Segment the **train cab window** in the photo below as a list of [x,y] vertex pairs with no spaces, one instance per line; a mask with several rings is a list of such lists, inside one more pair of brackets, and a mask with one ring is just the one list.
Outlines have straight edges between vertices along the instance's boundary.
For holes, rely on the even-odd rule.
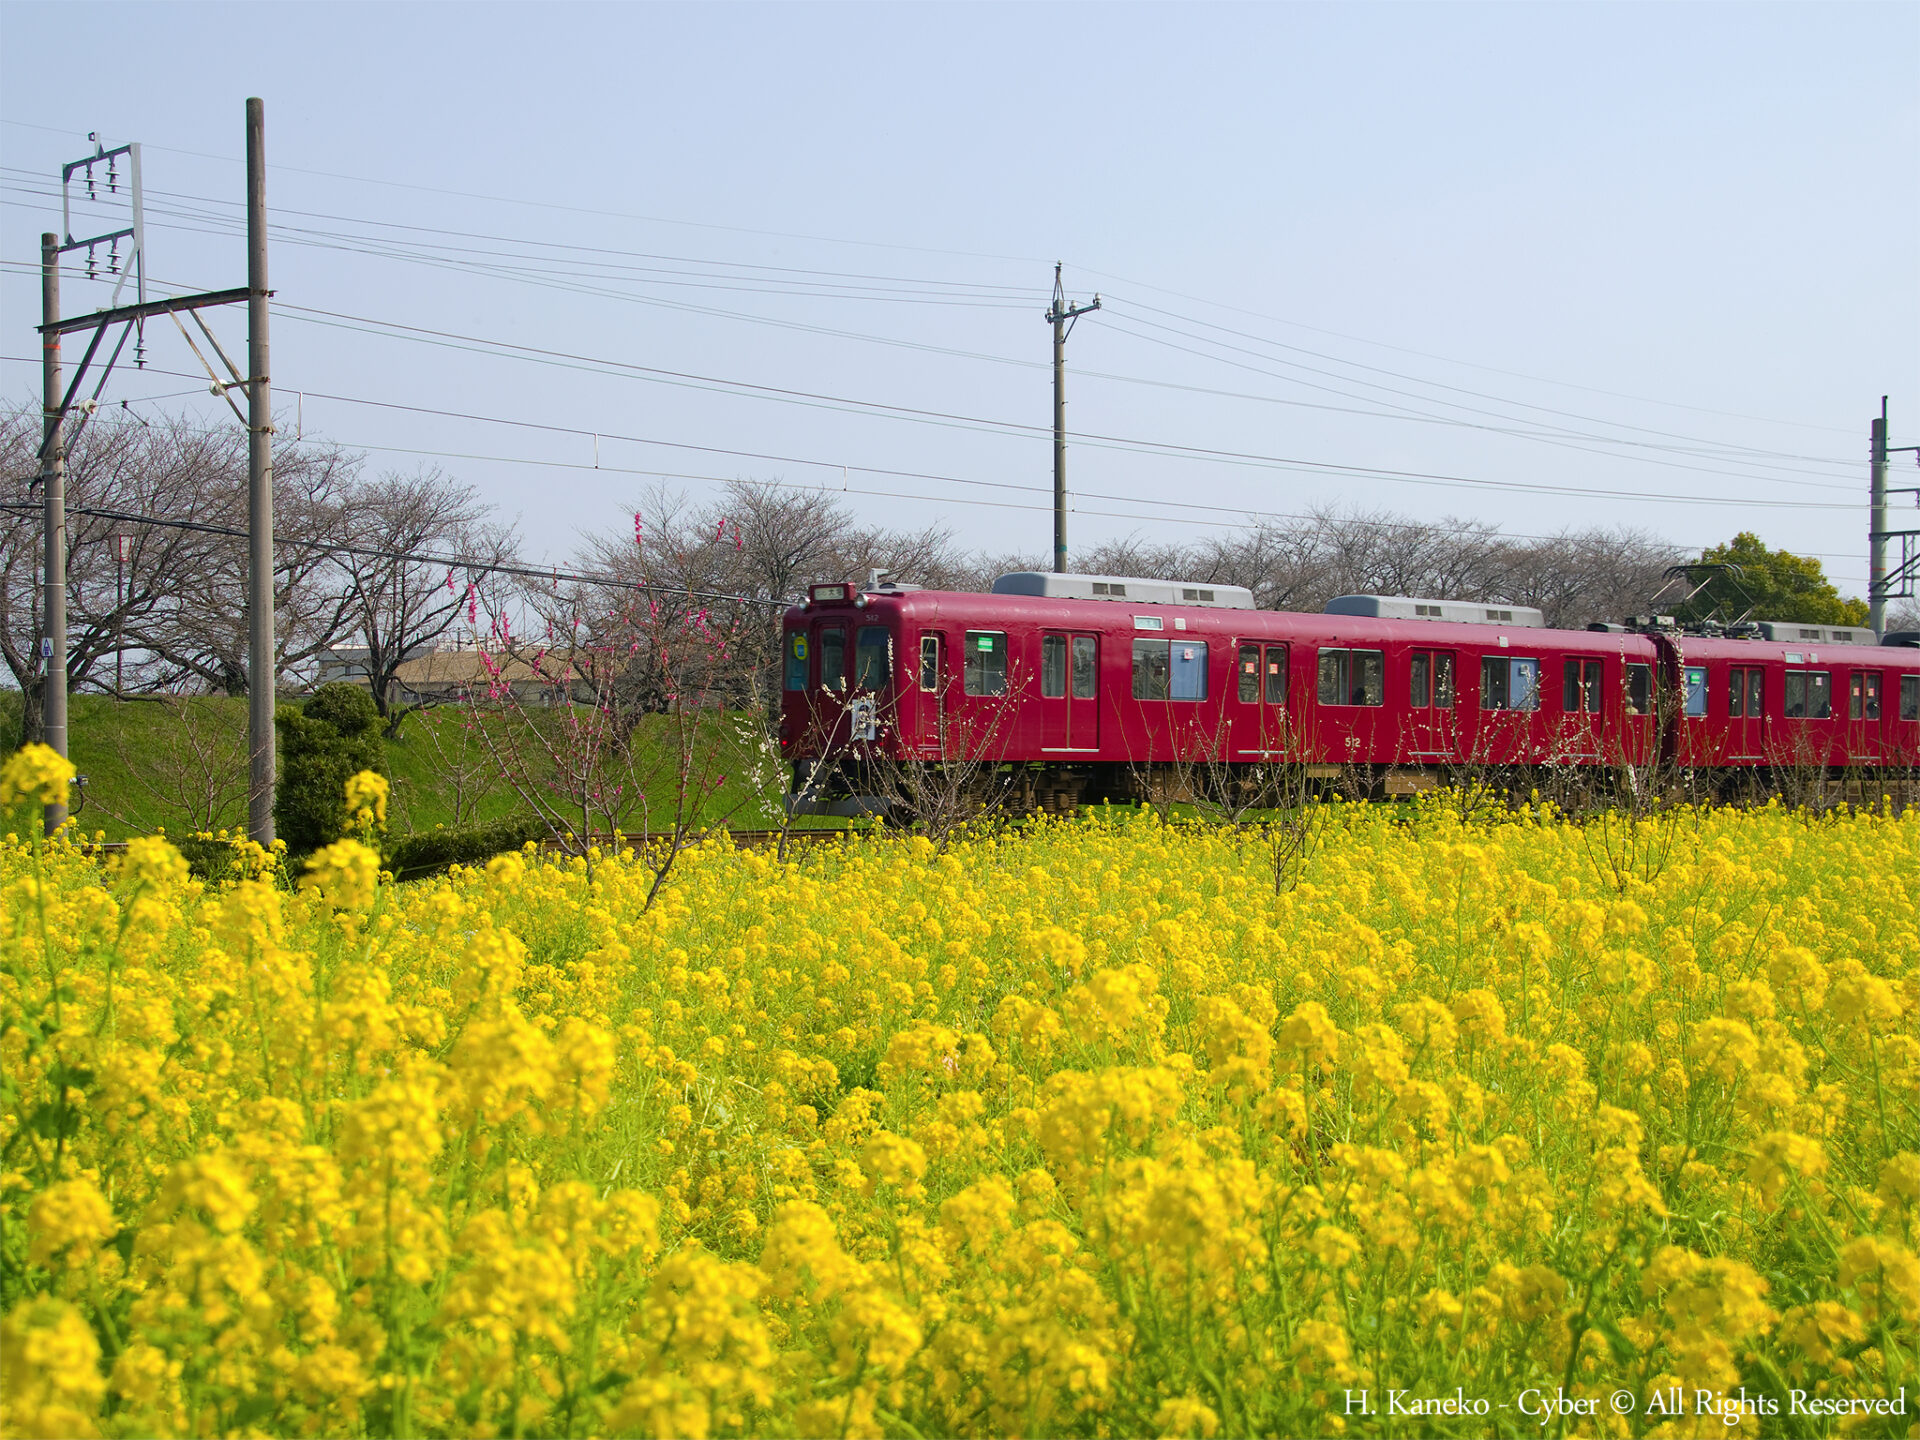
[[1076,699],[1095,699],[1097,695],[1097,638],[1092,636],[1073,636],[1071,644],[1071,674],[1072,696]]
[[887,690],[891,677],[891,653],[889,633],[884,626],[862,626],[857,633],[855,675],[855,688],[860,691],[876,693]]
[[964,653],[964,690],[968,696],[998,696],[1006,693],[1008,669],[1006,636],[1004,632],[967,632]]
[[1881,700],[1882,674],[1878,672],[1866,672],[1856,671],[1851,674],[1849,694],[1849,717],[1855,719],[1877,720],[1881,717]]
[[818,633],[820,659],[819,684],[822,689],[839,691],[846,689],[846,641],[844,629],[838,626],[822,627]]
[[1482,663],[1482,708],[1488,710],[1532,711],[1539,708],[1539,663],[1537,659],[1500,656],[1484,656]]
[[1415,651],[1410,658],[1409,679],[1409,704],[1415,708],[1428,708],[1431,703],[1431,656],[1429,652]]
[[1065,698],[1067,691],[1067,641],[1065,635],[1047,634],[1042,637],[1041,656],[1041,694],[1043,698]]
[[930,633],[921,635],[920,645],[919,689],[924,692],[936,694],[940,685],[941,657],[941,639],[939,635]]
[[1708,712],[1708,676],[1706,666],[1688,666],[1683,668],[1683,683],[1684,713],[1690,717],[1704,717]]
[[1207,697],[1208,646],[1205,642],[1159,639],[1135,639],[1133,647],[1133,698],[1181,701],[1204,701]]
[[1903,721],[1920,721],[1920,675],[1908,675],[1900,677],[1899,702],[1899,718]]
[[1318,658],[1318,698],[1321,705],[1378,707],[1384,705],[1384,655],[1381,651],[1333,649],[1321,648]]
[[1253,704],[1258,702],[1260,696],[1261,674],[1261,655],[1259,645],[1246,644],[1238,647],[1236,667],[1238,702],[1245,704]]
[[1827,719],[1831,713],[1830,672],[1808,670],[1788,670],[1784,677],[1783,700],[1784,714],[1789,718],[1804,718]]
[[1637,716],[1652,713],[1652,682],[1651,667],[1641,664],[1628,664],[1625,668],[1625,709],[1627,714]]
[[1264,699],[1269,706],[1286,704],[1288,693],[1288,647],[1284,645],[1266,646],[1265,653],[1265,664]]
[[792,692],[804,691],[806,687],[808,659],[808,641],[804,631],[795,631],[788,634],[785,647],[784,688]]

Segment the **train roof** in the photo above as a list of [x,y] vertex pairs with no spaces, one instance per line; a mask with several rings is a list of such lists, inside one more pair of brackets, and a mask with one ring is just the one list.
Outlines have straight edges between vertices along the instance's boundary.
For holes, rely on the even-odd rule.
[[1547,628],[1544,613],[1535,607],[1369,594],[1352,594],[1336,597],[1325,605],[1325,613],[1400,620],[1434,620],[1473,624],[1496,624],[1529,628]]
[[1004,574],[995,579],[990,590],[992,594],[1150,604],[1183,605],[1213,608],[1256,609],[1252,592],[1245,587],[1186,581],[1169,581],[1135,577],[1081,575],[1031,571]]

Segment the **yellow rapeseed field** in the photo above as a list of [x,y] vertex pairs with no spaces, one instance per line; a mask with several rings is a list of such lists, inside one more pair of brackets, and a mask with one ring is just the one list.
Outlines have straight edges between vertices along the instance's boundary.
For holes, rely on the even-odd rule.
[[[1299,883],[1276,895],[1269,837],[1096,814],[933,846],[923,839],[854,840],[779,861],[719,844],[684,857],[650,909],[644,856],[553,863],[515,854],[439,881],[393,886],[356,841],[325,850],[300,888],[261,877],[204,889],[164,840],[137,841],[109,868],[56,843],[0,847],[0,1247],[7,1435],[1212,1435],[1913,1434],[1920,1405],[1920,817],[1685,811],[1619,872],[1591,830],[1544,812],[1477,819],[1433,799],[1400,808],[1337,807]],[[24,751],[0,779],[15,831],[64,780],[49,752]],[[353,801],[372,823],[383,794],[364,780]]]

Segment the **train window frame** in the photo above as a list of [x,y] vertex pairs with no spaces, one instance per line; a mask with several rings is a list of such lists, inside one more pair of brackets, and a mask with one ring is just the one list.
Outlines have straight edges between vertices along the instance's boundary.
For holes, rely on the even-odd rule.
[[[892,680],[892,636],[885,625],[864,625],[857,628],[855,635],[853,689],[863,693],[881,694],[890,688]],[[878,650],[877,667],[872,657]]]
[[1849,719],[1880,720],[1882,712],[1883,671],[1856,670],[1851,672],[1849,682]]
[[1920,721],[1920,674],[1900,675],[1898,717],[1902,721]]
[[1098,638],[1091,635],[1073,635],[1070,639],[1070,697],[1076,700],[1095,700],[1098,696]]
[[[1384,651],[1349,647],[1323,647],[1319,650],[1316,665],[1316,694],[1319,705],[1342,708],[1380,708],[1384,706]],[[1333,681],[1330,699],[1329,678]]]
[[[846,629],[845,625],[820,625],[816,634],[818,657],[818,675],[817,688],[843,694],[848,686]],[[833,674],[829,673],[829,655],[833,656]]]
[[1804,668],[1786,670],[1783,683],[1783,712],[1786,719],[1823,720],[1832,718],[1832,688],[1830,671]]
[[922,632],[920,639],[920,658],[918,688],[923,693],[938,693],[940,682],[942,640],[938,632]]
[[1653,690],[1652,667],[1648,664],[1629,662],[1624,666],[1623,685],[1623,709],[1627,716],[1645,716],[1651,713],[1653,708]]
[[803,693],[807,687],[810,648],[805,630],[793,630],[788,633],[786,642],[783,687],[788,693]]
[[1067,698],[1068,666],[1068,652],[1067,635],[1048,631],[1041,636],[1041,698],[1046,699],[1063,699]]
[[[1481,707],[1485,712],[1532,713],[1540,710],[1540,663],[1536,656],[1483,655],[1481,670]],[[1522,690],[1519,698],[1526,703],[1515,703],[1516,680],[1522,673],[1521,666],[1531,666],[1531,684]]]
[[1269,705],[1285,706],[1288,702],[1289,684],[1289,647],[1285,644],[1270,644],[1264,647],[1264,702]]
[[1430,651],[1414,650],[1409,656],[1409,708],[1431,708],[1432,698],[1432,655]]
[[[1184,703],[1205,702],[1209,697],[1210,646],[1208,642],[1174,637],[1156,638],[1136,637],[1133,642],[1132,663],[1132,693],[1134,699]],[[1176,658],[1175,649],[1185,653]]]
[[1260,700],[1262,673],[1262,647],[1256,643],[1242,643],[1237,646],[1236,659],[1236,697],[1239,704],[1258,704]]
[[1682,680],[1683,714],[1690,718],[1702,718],[1708,715],[1710,697],[1708,667],[1701,665],[1682,666]]
[[1010,660],[1007,652],[1007,632],[968,630],[965,634],[963,650],[963,689],[966,696],[978,698],[995,698],[1007,695]]

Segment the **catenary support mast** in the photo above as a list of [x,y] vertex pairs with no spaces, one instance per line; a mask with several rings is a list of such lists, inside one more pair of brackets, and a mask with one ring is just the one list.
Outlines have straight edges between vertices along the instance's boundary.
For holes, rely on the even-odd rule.
[[[42,685],[42,710],[44,742],[64,757],[68,754],[67,683],[65,452],[61,436],[63,404],[59,330],[43,329],[43,434],[40,473],[44,510]],[[48,233],[41,236],[43,326],[53,326],[59,321],[60,301],[59,276],[60,236]],[[50,836],[67,818],[65,805],[48,804],[44,813],[44,830]]]
[[1097,293],[1089,304],[1069,307],[1065,304],[1061,265],[1057,263],[1053,299],[1046,316],[1053,330],[1054,519],[1053,571],[1062,574],[1067,570],[1065,459],[1066,453],[1064,379],[1065,341],[1077,316],[1102,308]]
[[246,100],[249,357],[248,361],[249,437],[248,693],[249,697],[249,838],[269,846],[274,837],[276,643],[275,638],[272,439],[273,431],[270,388],[267,241],[265,203],[264,106],[259,97]]

